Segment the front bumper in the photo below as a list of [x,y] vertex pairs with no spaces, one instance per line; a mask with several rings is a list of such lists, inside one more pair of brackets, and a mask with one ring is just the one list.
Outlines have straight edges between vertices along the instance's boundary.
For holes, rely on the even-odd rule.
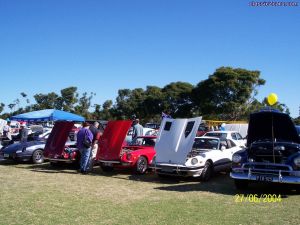
[[[263,182],[279,183],[296,184],[300,184],[300,171],[293,170],[291,166],[283,164],[267,164],[267,165],[263,163],[245,163],[239,168],[232,168],[232,172],[230,173],[230,177],[234,179],[241,180],[245,180]],[[266,165],[266,168],[263,168],[264,165]]]
[[154,164],[156,165],[151,165],[150,168],[153,169],[155,173],[160,174],[172,176],[195,177],[199,177],[201,174],[203,170],[204,166],[191,167],[183,166],[185,165],[167,164]]

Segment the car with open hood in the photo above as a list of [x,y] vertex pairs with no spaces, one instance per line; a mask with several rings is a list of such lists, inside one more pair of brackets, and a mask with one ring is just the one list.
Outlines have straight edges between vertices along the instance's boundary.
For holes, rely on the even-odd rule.
[[[198,129],[201,118],[194,118],[192,119],[166,119],[162,125],[163,129],[161,132],[155,147],[157,153],[155,158],[152,163],[152,167],[158,175],[165,176],[186,176],[199,177],[203,180],[206,181],[210,179],[214,172],[229,170],[231,166],[231,159],[233,154],[242,149],[230,139],[213,137],[195,137]],[[172,145],[168,145],[168,143],[172,143]]]
[[78,164],[79,166],[80,157],[80,153],[76,146],[76,141],[71,141],[67,139],[69,139],[69,135],[72,130],[74,126],[74,122],[68,121],[57,121],[54,126],[47,140],[44,152],[44,158],[48,160],[49,160],[52,165],[55,165],[62,162],[67,163],[71,163]]
[[300,184],[300,140],[295,126],[289,115],[273,110],[264,110],[250,115],[247,140],[247,148],[244,150],[234,154],[232,160],[232,171],[230,175],[234,180],[235,184],[238,189],[246,188],[250,182],[254,181],[258,182],[296,184],[299,190]]
[[133,144],[128,145],[125,139],[128,132],[133,122],[129,120],[119,120],[117,121],[109,121],[99,142],[99,148],[97,153],[96,160],[100,165],[103,171],[111,171],[115,167],[121,168],[126,167],[136,168],[136,171],[140,173],[145,173],[155,153],[153,146],[155,145],[155,136],[142,136],[137,139]]

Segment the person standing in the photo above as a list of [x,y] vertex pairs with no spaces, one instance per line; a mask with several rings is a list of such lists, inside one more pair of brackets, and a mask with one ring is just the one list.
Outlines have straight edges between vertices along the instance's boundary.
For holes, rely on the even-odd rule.
[[93,135],[92,146],[92,151],[91,149],[92,153],[91,156],[93,160],[95,158],[98,150],[98,142],[100,138],[101,134],[101,132],[99,130],[99,124],[100,126],[99,122],[96,121],[92,124],[94,125],[91,125],[89,129],[90,129]]
[[86,122],[84,122],[82,127],[77,134],[77,147],[79,150],[81,154],[80,163],[80,171],[82,174],[86,174],[87,173],[90,166],[90,160],[92,143],[93,139],[93,135],[89,128],[89,124]]
[[137,141],[137,137],[142,136],[143,134],[143,126],[139,123],[139,119],[135,119],[133,127],[132,139],[132,143],[138,144]]
[[7,123],[3,128],[3,137],[6,138],[10,139],[11,141],[11,136],[12,130],[10,126],[10,125],[11,124],[9,120]]
[[28,131],[26,127],[26,124],[24,123],[22,123],[19,131],[20,142],[24,143],[27,142],[28,135]]

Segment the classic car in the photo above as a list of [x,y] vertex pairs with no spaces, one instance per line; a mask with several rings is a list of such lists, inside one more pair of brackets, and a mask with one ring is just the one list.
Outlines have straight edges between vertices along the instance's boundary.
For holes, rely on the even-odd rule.
[[186,161],[194,143],[195,136],[199,126],[201,122],[201,116],[196,118],[186,119],[178,119],[164,118],[162,122],[155,146],[156,155],[152,161],[151,167],[157,174],[161,176],[168,175],[188,175],[201,168],[195,160],[190,160]]
[[55,165],[61,162],[68,163],[73,163],[78,165],[80,160],[80,155],[79,151],[76,147],[76,142],[74,141],[68,141],[70,132],[71,132],[74,126],[74,122],[66,121],[57,121],[54,126],[47,140],[44,152],[44,158],[48,160],[49,160],[51,165]]
[[229,139],[231,140],[241,147],[245,147],[246,145],[246,139],[242,137],[240,133],[236,131],[210,131],[206,133],[205,132],[204,136],[215,137]]
[[127,145],[125,138],[132,124],[132,120],[119,120],[115,121],[109,121],[99,141],[99,145],[98,150],[96,157],[96,161],[99,162],[100,165],[103,171],[108,171],[112,170],[114,166],[119,165],[121,164],[120,157],[121,151],[123,146]]
[[230,175],[235,181],[236,188],[241,189],[246,188],[250,182],[254,181],[259,182],[271,182],[278,183],[297,184],[298,191],[300,186],[300,140],[296,129],[290,117],[286,114],[272,110],[264,110],[250,115],[250,116],[247,140],[247,148],[244,150],[234,154],[232,160],[232,171]]
[[[152,163],[157,174],[165,176],[167,175],[174,176],[185,176],[200,177],[200,179],[204,181],[208,181],[212,176],[214,172],[229,171],[231,167],[231,159],[233,154],[241,149],[241,147],[237,146],[232,140],[213,137],[207,137],[203,136],[201,137],[196,137],[192,146],[188,149],[188,153],[184,159],[180,164],[176,163],[177,164],[163,163],[157,162],[157,158],[154,159]],[[160,149],[157,149],[157,157],[161,154],[159,153]],[[164,136],[161,136],[160,142],[163,140]],[[171,154],[176,155],[176,150]]]
[[156,140],[156,136],[141,136],[136,139],[135,144],[131,144],[123,147],[120,153],[120,165],[116,165],[119,167],[128,167],[135,168],[136,171],[140,174],[144,174],[147,170],[155,154],[155,152],[154,148]]
[[3,155],[4,159],[11,159],[17,161],[15,162],[26,161],[31,161],[35,164],[43,163],[44,162],[43,151],[45,147],[45,141],[29,141],[23,143],[19,142],[11,144],[3,148],[0,152],[1,155]]

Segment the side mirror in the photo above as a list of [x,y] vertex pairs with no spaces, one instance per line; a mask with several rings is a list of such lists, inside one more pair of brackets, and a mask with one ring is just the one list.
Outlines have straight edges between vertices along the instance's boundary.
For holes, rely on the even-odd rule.
[[226,149],[226,148],[223,144],[221,147],[221,151],[227,150]]

